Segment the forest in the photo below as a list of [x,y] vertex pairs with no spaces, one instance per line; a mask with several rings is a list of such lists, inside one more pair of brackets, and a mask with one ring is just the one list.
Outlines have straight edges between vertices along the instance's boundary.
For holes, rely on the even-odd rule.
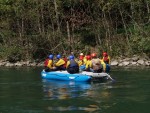
[[81,52],[87,54],[91,52],[97,52],[100,56],[104,50],[105,51],[108,52],[110,56],[114,57],[119,56],[131,56],[136,54],[139,55],[145,54],[150,57],[150,0],[0,0],[0,59],[6,59],[10,61],[28,60],[35,59],[39,59],[43,60],[51,53],[56,54],[60,53],[66,55],[73,51],[76,56]]

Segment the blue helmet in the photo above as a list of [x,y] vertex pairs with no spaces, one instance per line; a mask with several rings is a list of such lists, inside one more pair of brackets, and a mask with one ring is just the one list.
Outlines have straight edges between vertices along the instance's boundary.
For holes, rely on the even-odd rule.
[[69,57],[70,60],[74,59],[74,57],[75,56],[71,55]]
[[58,59],[62,58],[61,57],[61,55],[59,54],[55,57]]
[[47,57],[49,57],[49,59],[53,59],[54,56],[51,54]]

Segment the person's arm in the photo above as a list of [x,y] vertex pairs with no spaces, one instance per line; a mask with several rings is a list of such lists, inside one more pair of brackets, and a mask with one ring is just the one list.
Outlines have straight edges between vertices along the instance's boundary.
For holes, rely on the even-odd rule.
[[103,72],[106,72],[106,65],[102,60],[101,64],[103,69]]
[[70,64],[70,61],[67,61],[67,63],[66,67],[67,69]]
[[53,60],[49,60],[48,63],[47,68],[48,66],[51,70],[52,68],[52,64],[53,66],[52,61]]
[[60,66],[66,63],[65,62],[63,59],[62,59],[61,59],[57,62],[56,62],[55,66]]
[[110,64],[110,56],[108,56],[109,62],[109,66]]

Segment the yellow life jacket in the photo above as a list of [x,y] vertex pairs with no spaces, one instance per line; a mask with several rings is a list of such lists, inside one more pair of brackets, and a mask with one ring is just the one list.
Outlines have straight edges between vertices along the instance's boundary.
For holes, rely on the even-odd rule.
[[84,61],[83,60],[79,60],[78,63],[79,67],[80,66],[84,64]]
[[63,59],[59,59],[56,63],[55,66],[57,67],[61,66],[65,64],[65,61]]
[[92,63],[91,60],[87,60],[86,63],[86,69],[87,69],[92,67]]
[[102,63],[103,70],[105,73],[106,69],[106,63],[102,60],[100,58],[101,65]]
[[53,60],[49,60],[48,63],[47,68],[48,66],[51,70],[53,67]]

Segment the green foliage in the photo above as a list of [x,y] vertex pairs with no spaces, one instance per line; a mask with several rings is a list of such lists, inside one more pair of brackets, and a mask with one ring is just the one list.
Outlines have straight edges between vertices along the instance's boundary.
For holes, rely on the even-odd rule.
[[11,62],[15,62],[20,61],[23,57],[22,50],[19,48],[15,46],[7,47],[9,46],[4,46],[0,45],[0,59],[5,59]]
[[145,53],[147,53],[147,55],[150,51],[150,37],[146,37],[146,38],[142,36],[136,36],[136,35],[132,37],[132,47],[135,53],[142,53],[140,52]]
[[[150,48],[150,29],[149,22],[150,18],[149,13],[150,4],[149,0],[142,1],[128,0],[79,0],[39,0],[0,0],[0,30],[0,59],[7,59],[13,62],[17,60],[30,58],[36,59],[40,58],[41,60],[45,56],[50,53],[62,53],[66,51],[72,51],[77,52],[74,54],[78,54],[78,52],[82,52],[87,53],[93,48],[100,54],[105,51],[114,56],[119,55],[127,55],[143,53],[149,54]],[[66,23],[70,24],[68,27]]]

